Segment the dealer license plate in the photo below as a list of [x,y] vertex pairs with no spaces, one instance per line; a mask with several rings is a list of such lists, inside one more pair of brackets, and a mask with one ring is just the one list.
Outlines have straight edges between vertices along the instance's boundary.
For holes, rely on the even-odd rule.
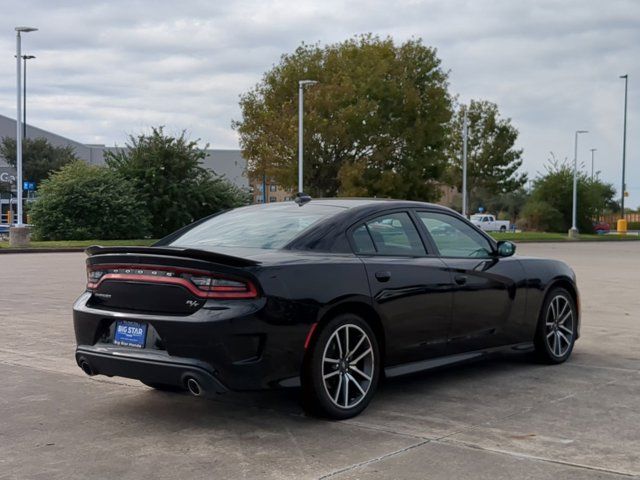
[[115,345],[126,346],[137,348],[144,348],[146,337],[147,325],[142,323],[127,321],[118,321],[116,324],[114,342]]

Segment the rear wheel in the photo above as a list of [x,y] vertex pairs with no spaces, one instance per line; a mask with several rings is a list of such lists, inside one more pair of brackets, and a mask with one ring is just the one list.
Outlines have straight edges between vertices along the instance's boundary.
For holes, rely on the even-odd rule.
[[500,227],[500,232],[502,233],[506,232],[506,225],[505,227],[504,225]]
[[379,349],[376,337],[370,326],[361,317],[351,314],[344,314],[336,317],[328,322],[317,335],[310,348],[304,369],[302,381],[303,405],[308,412],[333,419],[346,419],[357,415],[365,409],[374,395],[378,383],[380,367]]
[[543,306],[539,320],[535,341],[536,352],[539,358],[546,363],[557,364],[566,361],[571,354],[574,347],[577,323],[577,312],[574,300],[570,293],[562,288],[555,288],[548,294]]

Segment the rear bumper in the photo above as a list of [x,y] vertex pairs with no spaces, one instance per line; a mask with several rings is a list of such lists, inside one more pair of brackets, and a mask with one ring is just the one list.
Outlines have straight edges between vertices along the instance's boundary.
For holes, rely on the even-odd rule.
[[224,393],[229,389],[215,376],[215,372],[195,360],[171,358],[167,355],[152,353],[131,354],[115,349],[110,349],[99,347],[77,347],[76,352],[76,360],[79,366],[89,375],[105,375],[110,377],[115,376],[137,379],[149,384],[156,383],[185,388],[188,380],[193,379],[197,380],[205,395]]
[[[299,385],[300,371],[304,354],[304,341],[310,325],[303,322],[288,323],[281,320],[281,309],[272,310],[263,300],[257,301],[230,302],[216,301],[187,316],[169,316],[105,310],[92,307],[87,304],[91,294],[87,292],[80,296],[74,305],[73,316],[77,347],[76,360],[80,367],[84,358],[91,368],[91,373],[137,379],[147,383],[160,383],[184,387],[185,377],[201,375],[200,383],[209,385],[213,392],[264,389]],[[147,339],[144,348],[119,347],[113,344],[113,332],[116,321],[134,321],[148,325]]]

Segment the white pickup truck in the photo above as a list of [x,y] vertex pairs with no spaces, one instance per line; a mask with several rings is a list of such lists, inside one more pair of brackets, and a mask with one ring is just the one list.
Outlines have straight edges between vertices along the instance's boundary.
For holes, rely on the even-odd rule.
[[510,222],[497,220],[494,215],[486,214],[475,214],[470,217],[470,221],[475,225],[485,231],[495,231],[504,232],[508,230],[510,226]]

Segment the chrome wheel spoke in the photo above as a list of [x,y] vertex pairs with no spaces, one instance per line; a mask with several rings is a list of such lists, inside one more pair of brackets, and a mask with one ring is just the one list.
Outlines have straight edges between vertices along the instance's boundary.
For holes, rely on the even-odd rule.
[[343,351],[340,339],[339,330],[334,334],[335,336],[335,340],[338,350],[340,359],[341,358],[343,358]]
[[560,339],[564,340],[567,345],[570,343],[569,339],[565,334],[560,331],[557,332]]
[[339,363],[339,359],[329,358],[330,357],[325,357],[323,360],[324,362],[329,363],[335,364]]
[[355,379],[355,378],[348,373],[346,375],[347,380],[353,383],[364,397],[365,394],[367,393],[365,391]]
[[572,330],[563,325],[559,325],[559,330],[561,330],[565,332],[566,334],[571,335],[573,334]]
[[326,380],[333,377],[334,376],[340,374],[340,371],[338,370],[336,370],[334,371],[324,375],[323,378]]
[[343,389],[344,395],[343,400],[345,409],[349,404],[349,380],[346,373],[345,375],[344,373]]
[[557,355],[560,356],[561,356],[562,352],[562,344],[560,335],[556,331],[556,337]]
[[565,325],[563,324],[567,321],[566,320],[572,317],[572,313],[570,310],[565,316],[561,318],[558,322],[559,325]]
[[358,357],[352,361],[353,364],[357,364],[359,362],[365,357],[369,354],[372,353],[372,349],[370,347]]
[[363,334],[360,339],[352,350],[348,352],[347,357],[352,357],[365,340],[366,338]]
[[332,397],[333,400],[336,404],[338,401],[338,399],[342,385],[342,375],[340,375],[339,378],[338,385],[336,389],[335,396]]
[[369,381],[371,380],[371,376],[368,375],[362,371],[357,367],[352,365],[350,368],[352,371],[358,374],[362,377]]

